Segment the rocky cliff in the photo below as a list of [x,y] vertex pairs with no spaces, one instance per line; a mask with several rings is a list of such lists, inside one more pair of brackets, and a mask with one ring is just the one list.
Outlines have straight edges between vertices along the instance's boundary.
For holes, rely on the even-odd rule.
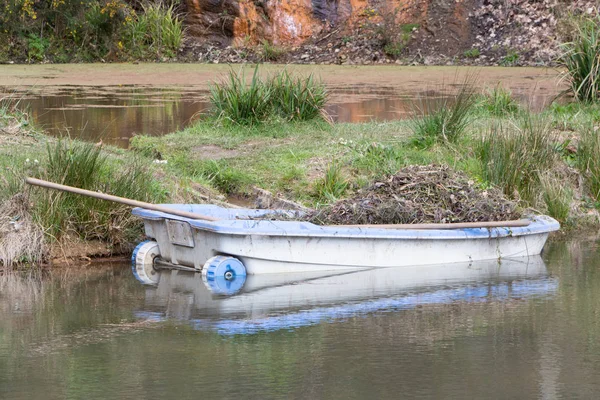
[[235,62],[260,60],[261,51],[255,46],[266,43],[282,48],[279,61],[346,63],[376,63],[399,62],[452,63],[458,60],[474,64],[549,64],[556,59],[561,30],[561,18],[575,14],[597,14],[595,1],[569,0],[185,0],[187,9],[186,18],[191,46],[199,49],[195,53],[198,60]]

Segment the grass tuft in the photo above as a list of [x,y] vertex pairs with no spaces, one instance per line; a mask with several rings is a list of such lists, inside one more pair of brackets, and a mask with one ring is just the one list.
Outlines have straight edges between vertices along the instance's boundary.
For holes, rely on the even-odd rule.
[[343,175],[341,166],[338,162],[333,162],[327,166],[324,177],[323,177],[314,183],[314,191],[315,195],[319,201],[328,202],[333,202],[342,197],[348,188],[349,183]]
[[417,110],[417,115],[411,119],[410,124],[413,134],[413,143],[419,147],[423,148],[427,148],[437,143],[456,143],[460,137],[462,137],[471,121],[472,111],[476,101],[476,97],[472,80],[472,77],[467,77],[456,95],[452,97],[438,98],[425,98]]
[[224,119],[235,124],[248,126],[260,124],[278,116],[288,121],[302,121],[320,118],[327,119],[324,109],[328,96],[324,85],[316,80],[312,75],[305,77],[294,76],[285,70],[266,80],[261,79],[258,74],[258,65],[254,71],[250,85],[246,85],[244,74],[230,71],[226,80],[212,85],[210,99],[214,116],[218,119]]
[[273,106],[280,114],[284,118],[291,121],[304,121],[319,118],[322,114],[328,98],[328,94],[323,84],[315,80],[312,74],[306,77],[294,77],[285,70],[272,77],[270,84],[272,88],[273,97],[272,98]]
[[600,136],[596,130],[591,126],[582,131],[577,151],[577,166],[584,178],[585,183],[592,196],[596,201],[600,201]]
[[285,55],[286,51],[284,48],[275,45],[267,40],[262,40],[261,45],[260,54],[263,61],[277,61],[281,59]]
[[550,175],[546,175],[541,178],[542,197],[549,215],[562,223],[566,222],[569,216],[571,205],[573,198],[573,191],[560,180]]
[[520,110],[519,104],[513,97],[510,91],[498,85],[498,86],[487,90],[480,102],[480,106],[492,116],[501,117],[517,114]]
[[567,70],[565,76],[569,82],[570,90],[578,101],[587,102],[595,102],[599,100],[600,82],[600,19],[587,19],[577,25],[577,33],[575,39],[571,42],[563,44],[564,53],[560,59]]
[[523,199],[531,203],[535,202],[540,184],[540,175],[551,168],[556,159],[556,153],[553,147],[554,136],[549,121],[537,115],[528,114],[515,124],[509,128],[499,123],[494,124],[484,136],[476,148],[476,154],[480,163],[482,178],[486,181],[503,189],[504,193],[510,197]]
[[271,104],[272,88],[261,79],[258,74],[258,65],[254,71],[250,85],[246,85],[244,74],[229,71],[227,79],[210,86],[210,101],[214,114],[217,119],[224,119],[233,123],[241,125],[253,125],[261,123],[268,118],[272,107]]

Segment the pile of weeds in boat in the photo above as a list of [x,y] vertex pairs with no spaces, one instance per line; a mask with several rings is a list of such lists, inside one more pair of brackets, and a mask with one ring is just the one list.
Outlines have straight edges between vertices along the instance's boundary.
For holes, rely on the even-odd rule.
[[311,222],[318,224],[394,224],[500,221],[520,218],[521,213],[516,204],[505,197],[501,191],[494,188],[483,189],[467,176],[446,166],[434,165],[406,167],[384,180],[378,181],[359,191],[351,198],[341,200],[326,207],[309,213],[308,218]]

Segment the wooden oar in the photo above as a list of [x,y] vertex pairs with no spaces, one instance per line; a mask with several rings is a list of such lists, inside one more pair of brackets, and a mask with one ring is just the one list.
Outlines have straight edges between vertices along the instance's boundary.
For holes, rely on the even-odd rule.
[[411,229],[415,230],[430,229],[454,229],[477,228],[488,228],[511,227],[524,227],[530,225],[531,221],[527,219],[523,219],[519,220],[499,221],[475,222],[451,223],[432,223],[410,224],[374,224],[352,225],[334,225],[332,226],[343,228],[367,228],[390,229]]
[[[73,193],[141,208],[162,212],[168,214],[199,220],[214,221],[220,220],[214,217],[190,212],[178,210],[163,206],[154,204],[101,193],[28,177],[25,181],[29,184],[46,188]],[[453,229],[476,228],[520,227],[528,226],[532,221],[523,219],[522,220],[479,222],[457,223],[439,223],[417,224],[376,224],[354,225],[331,225],[328,227],[351,228],[393,229]]]
[[130,199],[87,190],[59,184],[29,177],[25,180],[27,184],[73,193],[127,205],[134,207],[139,207],[147,209],[188,218],[210,221],[217,221],[220,219],[213,217],[185,211],[177,210],[167,207],[150,203],[138,201]]

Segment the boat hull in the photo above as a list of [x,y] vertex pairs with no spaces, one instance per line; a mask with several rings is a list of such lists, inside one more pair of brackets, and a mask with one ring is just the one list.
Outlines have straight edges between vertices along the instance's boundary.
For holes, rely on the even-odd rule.
[[209,258],[219,255],[228,255],[238,258],[245,266],[248,274],[285,273],[304,271],[321,271],[345,269],[428,265],[531,256],[540,254],[550,232],[558,229],[560,225],[554,220],[546,216],[537,217],[530,226],[519,228],[487,228],[447,230],[403,230],[364,228],[323,227],[304,222],[284,221],[246,220],[273,211],[265,210],[231,210],[213,206],[191,206],[171,205],[171,207],[188,207],[193,212],[214,216],[223,220],[212,222],[193,220],[136,208],[133,213],[144,219],[146,234],[157,241],[162,258],[171,263],[200,269]]

